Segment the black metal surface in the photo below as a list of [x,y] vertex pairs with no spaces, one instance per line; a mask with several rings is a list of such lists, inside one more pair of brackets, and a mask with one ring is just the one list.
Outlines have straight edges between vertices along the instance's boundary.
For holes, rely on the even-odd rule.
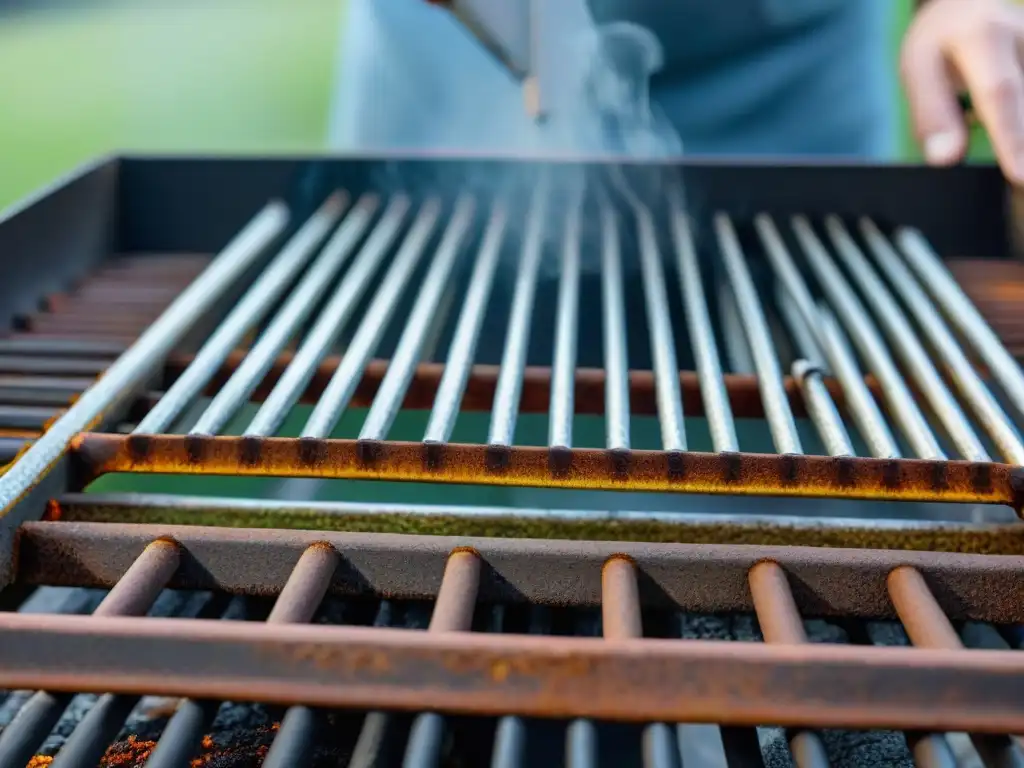
[[25,201],[0,213],[0,251],[3,255],[3,279],[0,283],[0,327],[8,327],[16,316],[35,309],[42,297],[64,288],[71,282],[83,276],[110,253],[120,215],[116,201],[120,177],[120,163],[115,160],[106,160],[88,165],[51,185]]
[[[293,220],[301,222],[332,189],[343,188],[355,195],[373,189],[386,192],[401,190],[455,194],[462,191],[492,192],[524,179],[543,166],[567,173],[580,168],[599,175],[606,174],[611,164],[538,163],[512,158],[500,160],[462,159],[425,155],[417,159],[397,156],[347,157],[204,158],[127,156],[119,160],[117,245],[124,251],[217,251],[269,197],[282,196],[293,208]],[[625,170],[638,189],[655,188],[670,174],[682,174],[690,210],[698,215],[722,208],[741,218],[763,210],[776,216],[798,212],[810,215],[871,215],[883,224],[894,223],[924,229],[938,249],[950,255],[1007,256],[1003,177],[995,166],[977,165],[937,170],[918,166],[768,162],[734,159],[626,165]]]

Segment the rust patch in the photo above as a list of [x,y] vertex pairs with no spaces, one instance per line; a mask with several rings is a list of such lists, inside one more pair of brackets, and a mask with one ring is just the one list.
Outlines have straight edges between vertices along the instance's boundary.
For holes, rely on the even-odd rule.
[[792,454],[782,454],[779,458],[779,477],[781,485],[786,486],[795,484],[799,479],[798,475],[799,471],[796,457]]
[[[148,460],[152,451],[152,439],[147,435],[138,434],[128,436],[127,441],[127,451],[131,460],[135,463],[142,463]],[[81,436],[77,436],[72,446],[75,450],[81,446]]]
[[487,471],[494,473],[503,473],[507,471],[509,467],[512,452],[510,448],[506,446],[496,445],[488,445],[485,451],[485,464]]
[[885,488],[894,490],[900,487],[901,481],[901,477],[900,464],[898,460],[886,460],[882,466],[882,484]]
[[836,469],[837,486],[842,489],[850,488],[855,484],[856,466],[852,458],[848,457],[839,457],[835,459]]
[[720,454],[722,461],[722,480],[727,486],[739,482],[742,471],[742,459],[740,453],[730,452],[725,452]]
[[444,444],[431,442],[432,443],[424,443],[423,448],[423,464],[425,469],[431,472],[440,470],[443,466],[445,453],[444,448]]
[[672,451],[667,453],[667,473],[669,482],[680,482],[684,480],[686,475],[686,456],[683,452],[677,451]]
[[1016,467],[1010,471],[1010,488],[1014,499],[1012,505],[1019,517],[1024,509],[1024,468]]
[[240,438],[239,451],[239,461],[244,465],[252,467],[258,466],[262,462],[263,444],[264,438],[257,436],[250,435]]
[[608,457],[611,475],[617,479],[626,479],[630,472],[632,461],[632,452],[628,449],[613,449],[606,452]]
[[573,456],[573,452],[571,448],[561,447],[554,447],[549,450],[549,470],[554,477],[564,478],[568,475],[572,466]]
[[971,481],[972,487],[977,493],[984,494],[991,494],[993,485],[992,484],[991,465],[984,463],[973,463],[971,466]]
[[373,465],[383,456],[384,448],[381,442],[377,440],[359,440],[357,443],[357,452],[360,462],[369,465]]
[[41,519],[45,521],[55,522],[61,520],[61,507],[59,501],[55,499],[51,499],[47,501],[45,511]]
[[949,482],[946,462],[934,461],[932,464],[932,488],[937,491],[945,491],[949,486]]
[[299,459],[302,465],[308,467],[319,468],[326,462],[327,456],[327,446],[324,440],[317,438],[299,438]]
[[[185,450],[188,462],[191,464],[200,464],[205,460],[210,439],[210,437],[205,435],[187,435],[184,439]],[[244,440],[242,444],[244,448]]]

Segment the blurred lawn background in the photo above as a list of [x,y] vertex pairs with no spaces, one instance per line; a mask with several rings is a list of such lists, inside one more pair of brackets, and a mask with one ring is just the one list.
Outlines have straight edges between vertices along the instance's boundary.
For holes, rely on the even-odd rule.
[[[116,149],[147,150],[278,151],[322,148],[325,140],[329,95],[336,62],[343,0],[99,0],[67,2],[19,0],[0,16],[0,208],[82,161]],[[893,62],[899,37],[908,20],[912,0],[894,0]],[[902,145],[907,159],[918,156],[907,131]],[[975,158],[989,156],[983,136],[977,140]]]

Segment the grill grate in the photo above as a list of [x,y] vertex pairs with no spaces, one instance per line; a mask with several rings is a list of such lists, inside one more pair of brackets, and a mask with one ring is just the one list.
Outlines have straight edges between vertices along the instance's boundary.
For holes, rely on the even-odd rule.
[[[433,714],[414,717],[405,747],[405,765],[434,765],[445,745],[446,720],[466,713],[567,719],[566,748],[549,744],[551,764],[594,764],[596,730],[579,716],[627,721],[716,722],[739,728],[761,725],[914,729],[910,745],[921,765],[928,750],[949,749],[939,738],[918,736],[920,728],[1016,732],[1022,728],[1018,693],[1024,657],[1006,650],[965,651],[952,621],[1021,622],[1019,558],[805,549],[608,544],[134,526],[42,522],[22,527],[18,582],[113,588],[91,617],[1,614],[8,652],[0,666],[0,684],[14,689],[42,687],[59,693],[35,694],[0,737],[0,753],[10,765],[28,759],[70,700],[62,691],[106,691],[69,738],[53,764],[95,765],[144,692],[193,697],[172,716],[147,765],[176,764],[197,752],[221,698],[295,703],[284,715],[267,759],[270,765],[300,764],[317,742],[306,737],[327,714],[304,706],[349,706],[416,711],[428,689]],[[120,618],[145,612],[165,587],[278,597],[264,625],[210,619]],[[644,635],[678,636],[699,614],[754,613],[746,639],[768,643],[638,639]],[[678,749],[675,729],[650,725],[626,738],[627,764],[665,765],[661,756]],[[310,626],[324,595],[353,604],[385,596],[387,602],[358,610],[375,628]],[[426,633],[389,628],[394,610],[423,599],[434,601]],[[801,616],[823,616],[860,645],[810,643]],[[500,755],[523,749],[514,743],[530,731],[521,720],[495,722],[494,751]],[[868,647],[893,626],[864,621],[896,617],[913,644],[929,650]],[[800,765],[826,764],[818,735],[790,734]],[[587,609],[600,606],[603,618],[595,624],[605,641],[550,635],[587,633]],[[1005,737],[975,736],[979,750],[1017,750]],[[989,630],[986,643],[1007,649],[1017,638]],[[368,742],[384,715],[367,716],[359,741]],[[528,629],[546,638],[504,634]]]
[[[836,217],[779,221],[762,214],[745,223],[717,213],[704,251],[724,267],[705,271],[679,195],[669,193],[663,212],[641,207],[620,218],[607,203],[572,202],[563,227],[551,223],[543,184],[520,221],[509,203],[500,199],[489,206],[465,195],[449,206],[435,198],[331,197],[294,235],[142,418],[130,436],[88,434],[77,439],[74,452],[89,477],[111,472],[182,472],[421,480],[467,483],[956,501],[1019,505],[1014,465],[1024,462],[1024,446],[1008,409],[1023,412],[1021,371],[917,231],[898,228],[890,238],[868,218],[850,227]],[[766,417],[775,455],[755,455],[740,444],[735,417],[755,414]],[[661,427],[658,450],[632,449],[630,418],[639,405],[653,411]],[[516,444],[517,417],[530,409],[547,411],[549,436],[545,448]],[[403,405],[430,408],[430,419],[416,444],[393,440],[393,426]],[[579,446],[573,442],[573,414],[597,411],[605,414],[604,448]],[[478,407],[491,411],[486,436],[473,442],[451,442],[460,414]],[[714,321],[707,295],[731,294],[738,330]],[[300,400],[313,404],[295,441],[277,439]],[[512,284],[502,333],[489,335],[488,317],[501,302],[502,275]],[[626,236],[635,238],[639,292],[631,291],[623,267]],[[720,346],[731,360],[749,359],[755,377],[722,374]],[[345,409],[370,406],[353,439],[343,434]],[[595,280],[584,280],[584,249],[599,249]],[[556,296],[549,326],[540,302],[545,286]],[[185,425],[186,410],[203,394],[213,398]],[[501,337],[498,367],[480,366]],[[250,332],[259,336],[248,353],[233,352]],[[684,333],[671,315],[685,296]],[[592,243],[584,234],[583,220],[598,222]],[[685,357],[695,362],[695,373],[676,374]],[[240,417],[240,437],[221,436]],[[530,369],[547,351],[551,369]],[[690,424],[683,414],[703,414],[706,424]],[[472,274],[460,305],[461,274]],[[583,357],[597,361],[600,370],[580,368]],[[605,310],[602,323],[589,323],[597,306]],[[260,400],[254,414],[243,407],[254,396]],[[797,416],[807,416],[811,429],[798,429]]]
[[[214,260],[154,256],[144,264],[152,283],[100,272],[0,344],[14,376],[99,377],[0,478],[4,578],[0,686],[13,690],[0,709],[0,765],[372,765],[761,766],[1013,764],[1024,761],[1016,736],[1023,731],[1019,524],[977,523],[975,504],[1021,506],[1021,381],[1010,301],[1017,275],[1004,261],[998,290],[957,260],[945,268],[923,232],[950,252],[963,225],[912,214],[916,205],[879,205],[856,184],[841,206],[828,184],[809,206],[780,183],[768,213],[722,202],[709,173],[706,200],[688,201],[670,184],[641,202],[630,189],[541,174],[506,195],[439,193],[448,186],[378,184],[315,165],[286,204],[271,200]],[[220,499],[90,492],[101,475],[124,472],[336,478],[666,492],[672,512],[499,508]],[[193,160],[149,178],[131,159],[119,171],[115,252],[194,251],[226,236],[281,179],[271,162],[229,196],[222,193],[231,169]],[[958,502],[955,522],[879,520],[869,504],[863,520],[745,516],[738,495]],[[948,174],[974,183],[972,231],[991,231],[991,199],[973,169]],[[730,505],[727,515],[675,512],[684,492],[716,493]],[[0,238],[39,231],[43,203],[0,226]],[[51,590],[72,587],[76,596],[64,613],[39,613]],[[11,401],[16,417],[38,430],[43,402]],[[173,179],[184,170],[191,191],[186,202]],[[104,171],[57,192],[104,182]],[[326,174],[339,191],[317,199]],[[75,371],[76,358],[102,361]]]

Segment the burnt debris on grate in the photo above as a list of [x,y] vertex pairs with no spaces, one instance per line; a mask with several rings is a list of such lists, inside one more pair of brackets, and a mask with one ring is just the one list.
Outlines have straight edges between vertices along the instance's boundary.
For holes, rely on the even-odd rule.
[[[558,194],[541,180],[524,206],[505,199],[334,195],[298,227],[192,356],[171,357],[166,392],[153,398],[131,435],[85,434],[73,445],[83,478],[111,472],[171,472],[363,478],[586,488],[928,500],[1018,505],[1024,449],[1016,423],[1024,408],[1022,371],[917,230],[885,231],[869,219],[711,215],[706,221],[688,218],[680,195],[669,190],[661,207],[613,207],[605,195]],[[525,446],[516,437],[521,413],[547,413],[548,435],[544,446]],[[744,416],[765,419],[772,447],[761,455],[750,451],[736,425]],[[427,426],[409,441],[394,439],[394,426],[403,409],[429,409]],[[604,415],[602,444],[580,446],[573,433],[577,414]],[[631,422],[651,414],[659,421],[657,445],[636,447]],[[464,439],[456,423],[470,411],[490,412],[485,433]],[[353,435],[341,434],[346,411],[368,408]],[[298,413],[303,421],[293,432],[285,423]]]
[[[42,584],[112,589],[89,615],[39,615],[31,597],[17,611],[0,614],[6,640],[0,685],[49,693],[11,694],[2,712],[10,722],[0,735],[0,756],[12,766],[49,753],[55,766],[135,765],[353,765],[646,766],[713,765],[948,765],[955,756],[999,765],[1021,759],[1016,740],[998,734],[1024,727],[1024,657],[1009,651],[1020,638],[977,621],[1007,625],[1024,620],[1019,601],[1021,558],[808,549],[609,544],[58,523],[26,523],[20,540],[18,588]],[[929,724],[956,734],[922,733]]]

